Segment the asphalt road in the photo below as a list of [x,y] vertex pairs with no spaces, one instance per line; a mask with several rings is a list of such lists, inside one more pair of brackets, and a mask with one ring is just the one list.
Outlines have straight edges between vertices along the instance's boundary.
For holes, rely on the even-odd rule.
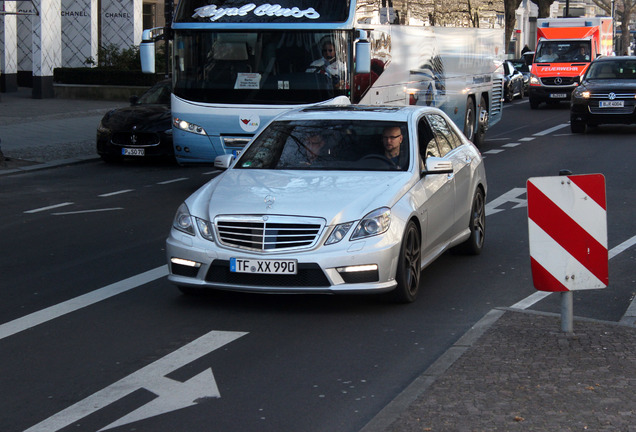
[[[566,106],[530,110],[527,100],[506,105],[504,120],[490,131],[484,149],[489,186],[486,249],[478,258],[446,254],[423,272],[420,298],[412,305],[393,305],[376,296],[294,296],[215,293],[200,297],[185,297],[166,280],[164,243],[175,209],[188,194],[216,174],[210,167],[133,164],[113,166],[98,161],[2,178],[0,221],[0,352],[0,430],[93,431],[113,425],[110,430],[163,431],[358,431],[492,308],[513,306],[535,294],[529,264],[525,184],[529,177],[557,175],[562,168],[577,174],[602,173],[606,176],[610,251],[636,235],[633,198],[636,175],[631,167],[634,127],[602,127],[584,136],[570,135]],[[632,248],[610,258],[610,288],[575,294],[574,311],[577,316],[619,321],[632,297],[634,253]],[[559,296],[551,295],[540,301],[522,305],[537,310],[559,312]]]

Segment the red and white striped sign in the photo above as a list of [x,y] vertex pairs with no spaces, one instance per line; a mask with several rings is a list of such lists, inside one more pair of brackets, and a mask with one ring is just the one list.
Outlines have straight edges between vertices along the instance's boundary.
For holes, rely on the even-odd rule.
[[530,178],[527,182],[527,190],[529,225],[529,239],[532,273],[535,289],[543,291],[566,291],[605,288],[608,284],[608,255],[605,178],[600,174]]

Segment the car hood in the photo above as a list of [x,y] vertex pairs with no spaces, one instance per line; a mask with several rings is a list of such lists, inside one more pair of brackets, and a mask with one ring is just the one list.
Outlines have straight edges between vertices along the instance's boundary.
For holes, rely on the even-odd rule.
[[258,215],[267,214],[318,217],[324,218],[328,224],[335,224],[359,219],[371,211],[383,206],[391,207],[408,191],[415,180],[413,173],[405,172],[282,171],[249,169],[230,169],[205,185],[187,200],[188,207],[193,215],[212,221],[216,215]]
[[591,79],[593,80],[587,80],[582,83],[582,87],[586,88],[587,90],[594,91],[620,92],[623,91],[636,92],[636,80],[597,80]]
[[138,131],[162,131],[171,128],[171,114],[170,107],[166,105],[137,105],[113,110],[106,114],[102,120],[102,125],[107,128],[117,131],[128,131],[134,128]]

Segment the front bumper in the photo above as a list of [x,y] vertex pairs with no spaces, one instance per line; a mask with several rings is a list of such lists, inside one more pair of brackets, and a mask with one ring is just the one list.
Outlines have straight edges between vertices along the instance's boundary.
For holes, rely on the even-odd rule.
[[576,86],[561,87],[529,86],[528,90],[528,94],[530,98],[538,102],[559,101],[569,101],[572,93]]
[[[377,293],[393,290],[397,285],[395,278],[401,238],[390,233],[353,242],[344,240],[336,244],[324,246],[324,236],[315,248],[282,253],[264,253],[226,248],[196,236],[191,236],[172,228],[171,233],[166,242],[166,250],[169,269],[168,279],[176,285],[186,287],[248,292],[287,293]],[[298,264],[298,271],[296,275],[241,273],[230,272],[230,258],[265,259],[296,259]],[[181,265],[173,262],[173,257],[197,263],[195,267]],[[374,264],[377,270],[349,272],[344,269],[353,269]]]

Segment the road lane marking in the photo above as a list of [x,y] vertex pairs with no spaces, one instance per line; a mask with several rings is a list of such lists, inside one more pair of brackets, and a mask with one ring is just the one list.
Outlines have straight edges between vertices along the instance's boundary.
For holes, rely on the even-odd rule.
[[62,203],[40,208],[24,211],[24,213],[30,214],[49,210],[66,206],[74,204],[71,202],[64,202],[66,203]]
[[176,178],[178,179],[169,180],[161,182],[159,182],[156,184],[163,185],[169,184],[173,183],[188,180],[188,178]]
[[536,137],[538,136],[542,136],[547,135],[558,130],[563,128],[569,126],[569,123],[564,124],[558,125],[540,132],[535,133],[532,135]]
[[609,259],[610,259],[622,252],[628,249],[636,244],[636,236],[633,237],[625,241],[619,245],[611,249],[608,254]]
[[487,155],[490,154],[497,154],[502,152],[506,150],[498,149],[491,149],[493,150],[489,150],[481,154]]
[[116,427],[194,405],[206,398],[221,398],[211,367],[184,382],[179,381],[166,377],[172,372],[247,334],[243,332],[219,331],[212,331],[186,345],[69,407],[24,431],[27,432],[50,432],[62,429],[141,389],[154,393],[157,397],[143,406],[133,411],[104,427],[100,431]]
[[159,267],[131,277],[96,290],[55,305],[14,320],[0,325],[0,340],[36,326],[104,300],[150,282],[165,276],[168,274],[168,269],[167,264]]
[[108,197],[126,193],[134,191],[134,189],[124,189],[126,190],[122,190],[104,194],[98,195],[100,197]]
[[113,208],[95,209],[77,211],[67,212],[55,212],[51,214],[57,216],[63,215],[82,214],[86,213],[90,213],[103,212],[108,211],[123,210],[123,208],[121,207],[117,207]]
[[522,144],[520,143],[510,143],[502,145],[502,147],[509,148],[513,148],[518,146]]

